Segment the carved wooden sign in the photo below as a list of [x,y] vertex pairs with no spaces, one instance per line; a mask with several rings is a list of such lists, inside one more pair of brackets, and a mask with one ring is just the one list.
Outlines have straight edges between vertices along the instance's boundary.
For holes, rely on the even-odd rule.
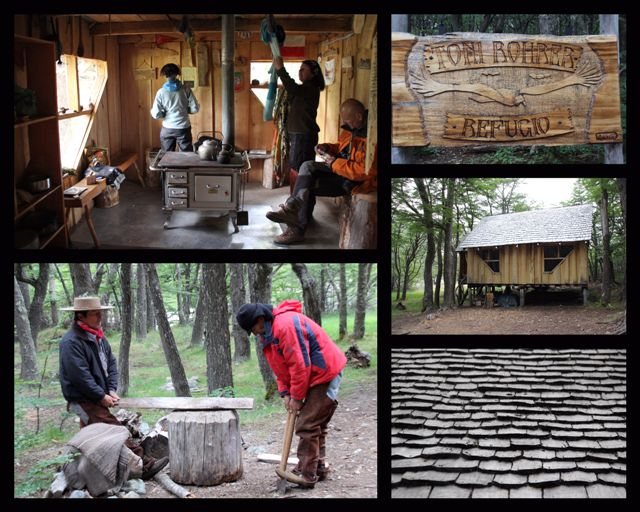
[[439,36],[419,37],[403,33],[393,33],[392,38],[392,58],[393,146],[453,146],[485,144],[516,145],[538,144],[555,145],[622,142],[617,55],[617,39],[613,36],[578,36],[568,37],[508,34],[452,33]]

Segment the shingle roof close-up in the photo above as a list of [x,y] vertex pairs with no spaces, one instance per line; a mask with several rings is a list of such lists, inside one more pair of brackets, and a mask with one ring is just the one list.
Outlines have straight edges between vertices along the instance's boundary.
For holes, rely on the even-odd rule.
[[561,498],[626,497],[626,350],[611,349],[393,349],[392,354],[392,497],[465,498]]
[[574,206],[522,212],[490,216],[483,218],[480,222],[459,244],[457,250],[473,247],[497,246],[530,243],[564,242],[590,240],[592,229],[592,217],[593,207],[589,205]]

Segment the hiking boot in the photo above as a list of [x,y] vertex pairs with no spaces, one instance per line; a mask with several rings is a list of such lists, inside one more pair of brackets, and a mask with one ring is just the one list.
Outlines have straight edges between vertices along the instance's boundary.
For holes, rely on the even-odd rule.
[[270,220],[274,222],[287,224],[289,226],[295,226],[298,222],[298,207],[294,204],[291,205],[281,204],[279,210],[275,212],[267,212],[266,217]]
[[150,479],[165,467],[169,462],[169,457],[166,456],[156,460],[148,470],[143,473],[141,478],[144,480]]
[[296,228],[288,227],[285,232],[274,239],[274,243],[282,245],[288,245],[304,241],[304,235],[300,230]]
[[[296,484],[301,487],[306,488],[314,488],[315,484],[320,479],[316,476],[313,480],[304,476],[302,470],[297,467],[289,471],[290,475],[288,480]],[[291,476],[295,476],[292,478]]]
[[328,467],[319,465],[317,469],[318,482],[319,481],[323,481],[327,479],[329,472],[330,474],[330,470]]

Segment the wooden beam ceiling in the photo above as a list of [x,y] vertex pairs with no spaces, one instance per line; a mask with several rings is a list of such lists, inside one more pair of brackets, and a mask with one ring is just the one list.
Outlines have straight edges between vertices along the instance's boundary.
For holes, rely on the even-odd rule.
[[[348,33],[352,31],[352,15],[308,15],[304,17],[296,17],[276,16],[277,23],[282,25],[287,33],[293,32],[312,33]],[[179,23],[179,18],[173,21],[167,20],[128,21],[124,22],[98,22],[92,25],[90,32],[92,36],[152,34],[169,34],[177,32],[177,27]],[[221,21],[218,17],[207,19],[195,18],[190,20],[191,26],[196,34],[221,32]],[[244,18],[239,15],[236,19],[236,31],[259,31],[262,20],[257,18]]]

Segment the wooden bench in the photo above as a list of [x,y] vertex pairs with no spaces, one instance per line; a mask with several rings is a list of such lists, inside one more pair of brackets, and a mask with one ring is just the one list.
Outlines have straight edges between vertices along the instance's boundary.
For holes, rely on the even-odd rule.
[[81,187],[87,187],[87,189],[80,195],[70,197],[64,196],[64,205],[66,212],[66,223],[69,224],[69,218],[73,208],[82,208],[86,217],[86,221],[96,249],[100,247],[92,219],[91,212],[91,202],[106,189],[106,180],[102,180],[91,185],[87,185],[87,179],[85,178],[74,185]]
[[138,154],[135,152],[123,152],[115,155],[111,157],[111,166],[116,167],[126,174],[127,169],[131,167],[135,169],[137,176],[137,180],[142,187],[145,188],[145,184],[142,173],[137,163],[138,158]]

